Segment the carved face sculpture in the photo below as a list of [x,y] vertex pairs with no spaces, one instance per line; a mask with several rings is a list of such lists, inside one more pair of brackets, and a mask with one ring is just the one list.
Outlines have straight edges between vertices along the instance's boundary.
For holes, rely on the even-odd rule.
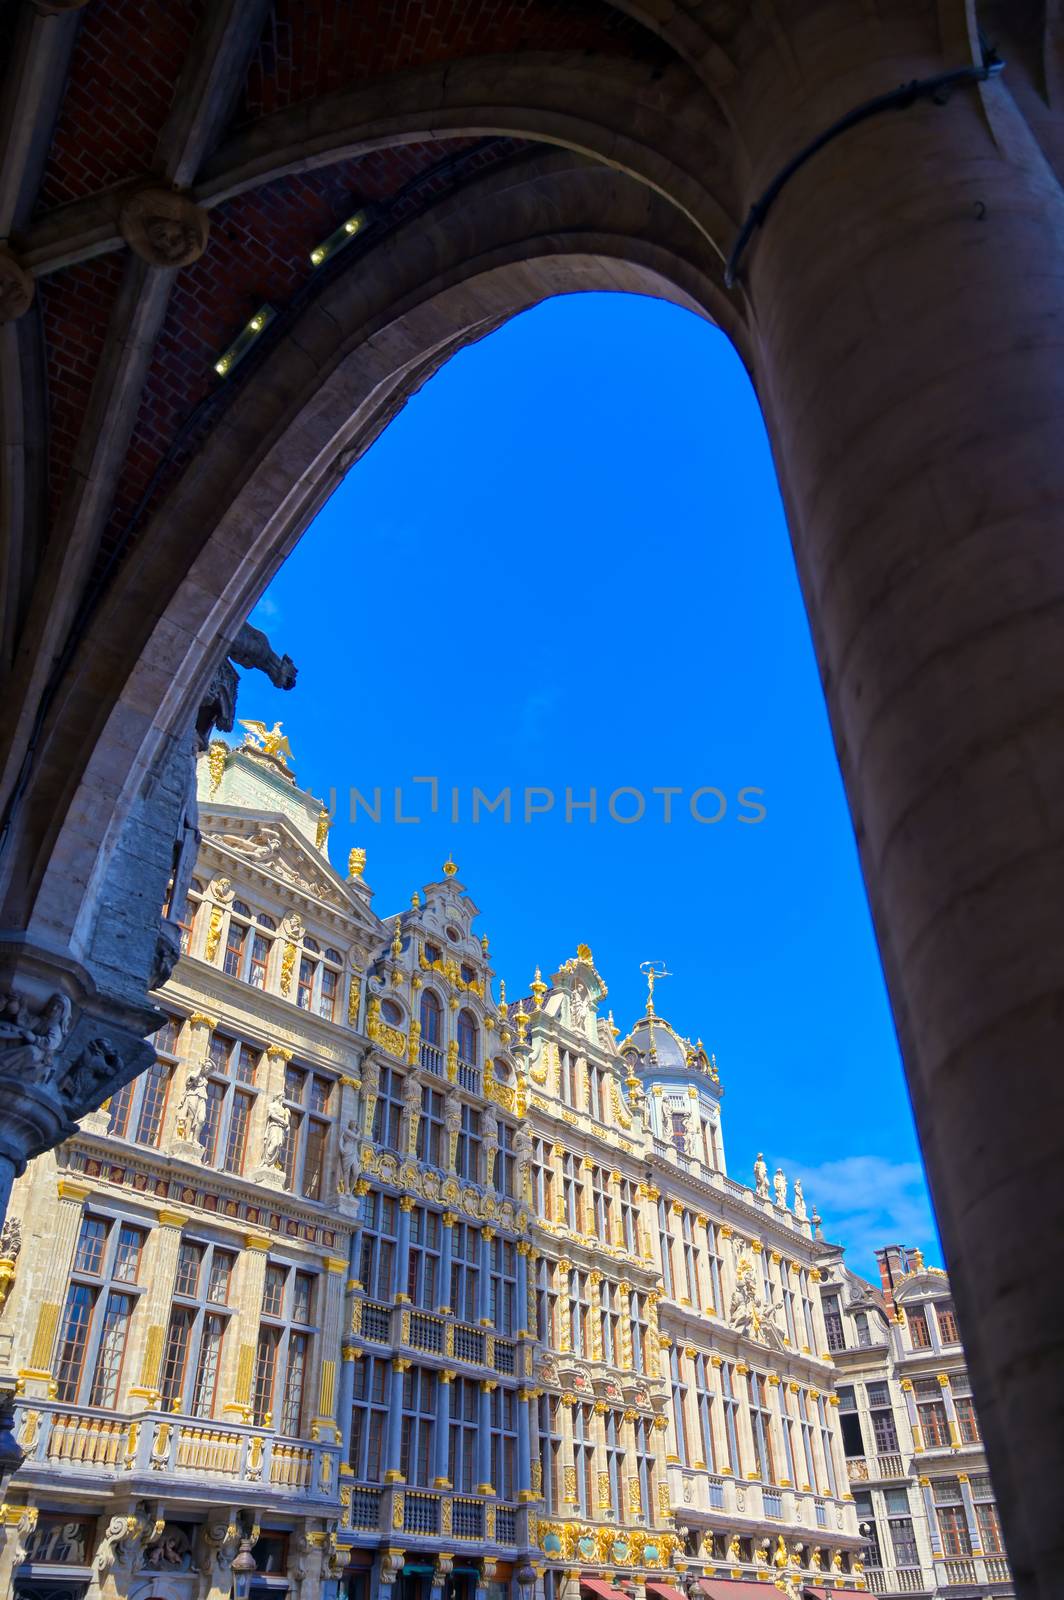
[[157,260],[161,263],[179,265],[198,249],[198,237],[194,228],[176,218],[161,216],[152,216],[145,219],[145,235]]

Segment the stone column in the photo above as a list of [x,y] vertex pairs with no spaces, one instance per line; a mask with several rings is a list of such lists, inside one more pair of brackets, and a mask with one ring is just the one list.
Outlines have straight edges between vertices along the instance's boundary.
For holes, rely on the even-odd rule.
[[645,1513],[642,1504],[641,1487],[636,1462],[635,1433],[635,1423],[638,1413],[632,1408],[628,1408],[623,1413],[620,1430],[623,1453],[624,1469],[627,1475],[626,1495],[630,1519],[634,1522],[645,1521]]
[[485,1226],[480,1229],[478,1295],[478,1319],[481,1327],[489,1327],[493,1324],[490,1315],[490,1291],[491,1245],[496,1236],[495,1228]]
[[624,1248],[625,1242],[621,1198],[621,1173],[617,1170],[612,1170],[609,1175],[608,1183],[610,1203],[611,1237],[608,1242],[616,1248]]
[[484,1379],[480,1382],[479,1405],[478,1471],[479,1475],[478,1494],[492,1494],[496,1492],[491,1480],[491,1396],[498,1387],[498,1381],[494,1379]]
[[128,1391],[129,1400],[150,1409],[159,1405],[162,1362],[168,1318],[173,1295],[182,1229],[188,1219],[181,1213],[162,1209],[157,1215],[157,1224],[150,1236],[150,1253],[144,1269],[144,1280],[148,1286],[138,1305],[134,1320],[140,1329],[139,1350],[127,1349],[126,1360],[138,1375]]
[[336,1352],[341,1343],[345,1284],[349,1260],[341,1257],[327,1257],[325,1261],[324,1304],[320,1313],[321,1338],[317,1342],[319,1357],[317,1414],[311,1425],[312,1436],[316,1438],[324,1431],[327,1438],[330,1434],[338,1441],[342,1439],[345,1422],[349,1429],[350,1422],[339,1409]]
[[755,1469],[755,1457],[749,1399],[749,1368],[744,1362],[737,1362],[733,1368],[734,1397],[739,1401],[736,1412],[736,1427],[742,1461],[750,1464],[741,1471],[739,1462],[732,1465],[737,1478],[755,1480],[760,1476]]
[[588,1275],[591,1357],[600,1362],[603,1358],[601,1294],[602,1272],[593,1269]]
[[515,1315],[517,1323],[517,1339],[527,1338],[530,1334],[528,1313],[529,1301],[529,1279],[528,1264],[532,1247],[527,1239],[519,1239],[516,1243],[516,1260]]
[[449,1476],[449,1436],[451,1397],[451,1388],[456,1376],[455,1370],[443,1369],[438,1374],[435,1442],[435,1476],[433,1482],[435,1488],[445,1489],[452,1486]]
[[403,1397],[404,1375],[411,1365],[410,1359],[395,1356],[391,1361],[390,1409],[388,1413],[385,1448],[386,1469],[384,1475],[384,1483],[402,1483],[404,1479],[400,1464],[401,1456],[402,1404]]
[[[1064,814],[1054,802],[1064,776],[1064,545],[1064,456],[1059,443],[1064,394],[1064,194],[1012,99],[1009,70],[999,79],[872,117],[820,148],[792,177],[749,242],[738,297],[749,305],[751,365],[770,434],[928,1173],[1020,1595],[1052,1596],[1064,1561],[1063,1477],[1064,1187],[1047,1181],[1036,1226],[1031,1225],[1031,1183],[1064,1165],[1064,979],[1059,958],[1064,887]],[[903,83],[983,61],[971,9],[954,0],[934,8],[893,6],[890,24],[845,0],[785,0],[762,31],[749,11],[740,72],[723,92],[741,156],[736,169],[741,213],[801,150],[856,106]]]
[[527,1330],[530,1340],[536,1340],[540,1335],[538,1324],[537,1295],[537,1264],[541,1258],[539,1251],[532,1247],[528,1250],[527,1291]]
[[399,1200],[399,1208],[397,1240],[394,1262],[392,1290],[394,1302],[398,1304],[408,1303],[410,1298],[406,1291],[409,1275],[410,1245],[410,1214],[416,1202],[412,1195],[402,1195]]
[[591,1431],[594,1448],[594,1506],[591,1514],[596,1517],[610,1517],[612,1502],[609,1474],[607,1469],[605,1417],[609,1408],[603,1400],[595,1400],[592,1410]]
[[223,1345],[223,1357],[219,1389],[230,1397],[223,1406],[223,1412],[239,1420],[250,1421],[252,1412],[252,1387],[254,1379],[255,1358],[265,1276],[266,1257],[270,1247],[269,1237],[250,1233],[245,1238],[245,1248],[239,1260],[237,1294],[238,1311]]
[[621,1280],[617,1286],[617,1297],[620,1347],[619,1356],[619,1366],[622,1371],[629,1372],[633,1370],[634,1363],[630,1297],[631,1293],[631,1284],[626,1280]]
[[517,1498],[519,1502],[525,1502],[537,1498],[532,1489],[532,1455],[530,1413],[530,1405],[536,1392],[527,1388],[522,1388],[517,1392]]
[[950,1382],[948,1374],[938,1374],[937,1378],[941,1391],[941,1397],[946,1414],[952,1448],[960,1448],[961,1442],[956,1410],[950,1387]]
[[569,1275],[571,1271],[571,1263],[563,1258],[555,1264],[557,1291],[558,1323],[559,1328],[558,1353],[567,1354],[572,1352],[572,1334],[569,1292]]
[[561,1455],[562,1473],[562,1502],[563,1514],[571,1516],[573,1508],[578,1505],[572,1409],[577,1402],[575,1394],[565,1393],[561,1397],[558,1413],[559,1428],[562,1441]]
[[449,1305],[453,1248],[453,1230],[459,1219],[458,1214],[452,1211],[444,1211],[441,1216],[441,1250],[438,1292],[440,1297],[440,1303],[436,1309],[440,1315],[452,1315],[454,1309]]
[[89,1186],[61,1176],[56,1183],[58,1200],[55,1211],[54,1235],[42,1265],[36,1287],[37,1312],[32,1339],[19,1373],[28,1396],[47,1394],[53,1376],[52,1365],[55,1344],[75,1247],[82,1219],[84,1203],[90,1193]]

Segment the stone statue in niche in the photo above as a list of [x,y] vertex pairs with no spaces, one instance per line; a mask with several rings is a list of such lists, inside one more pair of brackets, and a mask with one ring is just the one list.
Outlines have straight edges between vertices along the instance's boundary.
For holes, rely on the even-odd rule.
[[291,1123],[291,1114],[281,1095],[273,1095],[268,1103],[263,1140],[263,1167],[283,1170],[282,1158],[286,1147]]
[[768,1170],[762,1153],[758,1152],[754,1166],[755,1192],[758,1198],[765,1199],[769,1198]]
[[572,991],[570,1003],[572,1026],[575,1031],[583,1033],[586,1029],[586,1021],[588,1012],[589,1002],[587,990],[581,985],[575,985]]
[[520,1199],[532,1204],[531,1181],[531,1172],[533,1148],[532,1138],[524,1124],[520,1124],[516,1130],[513,1147],[515,1166],[515,1191]]
[[177,1109],[177,1137],[190,1144],[199,1144],[202,1132],[206,1123],[208,1110],[207,1075],[202,1065],[192,1066],[186,1076],[181,1100]]
[[353,1194],[360,1167],[360,1132],[355,1121],[351,1119],[339,1132],[339,1188],[349,1194]]

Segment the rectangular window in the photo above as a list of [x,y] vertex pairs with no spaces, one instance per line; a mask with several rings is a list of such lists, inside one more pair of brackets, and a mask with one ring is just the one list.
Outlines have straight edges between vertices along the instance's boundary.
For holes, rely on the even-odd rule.
[[960,1340],[954,1308],[951,1302],[942,1302],[935,1305],[940,1339],[943,1344],[958,1344]]
[[352,1427],[349,1454],[349,1464],[356,1479],[368,1482],[380,1482],[383,1467],[382,1454],[390,1396],[391,1367],[387,1360],[367,1357],[354,1364]]
[[94,1290],[86,1284],[73,1283],[68,1292],[60,1335],[56,1367],[57,1399],[66,1402],[76,1402],[96,1297]]
[[954,1402],[961,1441],[965,1444],[981,1443],[981,1434],[973,1400],[970,1396],[955,1396]]
[[108,1296],[89,1401],[90,1405],[111,1409],[116,1404],[122,1363],[134,1301],[129,1294],[113,1292]]
[[144,1086],[136,1134],[136,1142],[151,1147],[158,1147],[172,1069],[169,1064],[158,1061],[149,1068],[144,1076]]
[[398,1228],[398,1206],[395,1198],[371,1190],[363,1198],[362,1217],[363,1223],[359,1277],[364,1287],[366,1295],[372,1299],[390,1301],[399,1285],[392,1286]]
[[256,1426],[269,1426],[272,1422],[273,1402],[278,1350],[281,1337],[281,1329],[262,1325],[259,1334],[256,1355],[255,1377],[253,1401],[253,1418]]
[[287,1365],[280,1421],[280,1432],[297,1436],[301,1428],[304,1394],[309,1356],[310,1335],[302,1332],[293,1332],[289,1335]]
[[199,1418],[210,1418],[213,1414],[222,1345],[228,1319],[215,1313],[209,1313],[204,1316],[191,1405],[192,1414]]
[[971,1554],[971,1546],[968,1528],[963,1506],[938,1506],[937,1512],[943,1551],[947,1556],[966,1556]]
[[915,1306],[905,1312],[912,1347],[920,1349],[931,1348],[931,1339],[928,1327],[924,1306]]
[[235,1174],[243,1173],[246,1156],[248,1135],[254,1099],[252,1095],[239,1091],[233,1095],[223,1164],[226,1171]]
[[260,991],[266,989],[271,940],[256,932],[253,936],[248,974],[248,983]]
[[161,1403],[164,1410],[171,1411],[180,1408],[183,1391],[187,1360],[195,1319],[195,1312],[192,1307],[174,1307],[168,1325],[161,1384]]
[[827,1341],[828,1352],[837,1352],[845,1349],[845,1343],[839,1298],[834,1295],[823,1297],[823,1310]]
[[318,1008],[320,1016],[331,1021],[336,1019],[340,975],[338,971],[324,964],[321,969],[321,982]]

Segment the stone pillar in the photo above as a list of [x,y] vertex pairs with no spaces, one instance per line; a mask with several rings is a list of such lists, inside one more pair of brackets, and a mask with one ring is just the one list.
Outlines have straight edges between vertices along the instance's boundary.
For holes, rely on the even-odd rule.
[[230,1333],[223,1342],[223,1355],[219,1389],[230,1397],[223,1406],[224,1413],[239,1420],[250,1421],[252,1413],[252,1387],[254,1379],[255,1358],[265,1276],[266,1257],[270,1247],[269,1237],[250,1233],[245,1238],[245,1248],[241,1255],[238,1268],[237,1302],[239,1309]]
[[636,1464],[635,1423],[638,1413],[631,1407],[623,1412],[620,1431],[623,1460],[622,1470],[627,1472],[626,1495],[630,1521],[636,1522],[645,1521],[644,1509],[642,1505],[641,1486]]
[[608,1185],[610,1200],[611,1237],[607,1242],[616,1248],[624,1248],[625,1242],[621,1200],[621,1173],[617,1170],[612,1170],[609,1175]]
[[557,1291],[558,1325],[559,1329],[558,1346],[558,1353],[567,1354],[572,1352],[572,1334],[569,1289],[569,1275],[571,1271],[571,1263],[563,1258],[555,1264]]
[[532,1455],[530,1412],[530,1405],[534,1396],[534,1391],[527,1388],[522,1388],[518,1391],[517,1404],[517,1498],[519,1502],[525,1502],[535,1498],[532,1487]]
[[515,1315],[517,1323],[517,1338],[527,1337],[530,1331],[528,1326],[529,1286],[528,1259],[532,1248],[528,1239],[519,1239],[516,1244],[516,1260]]
[[341,1343],[344,1300],[344,1287],[349,1261],[341,1257],[326,1257],[325,1262],[324,1304],[320,1313],[321,1338],[317,1342],[319,1357],[317,1414],[311,1425],[312,1437],[319,1437],[322,1431],[340,1441],[344,1435],[344,1426],[350,1427],[350,1419],[339,1410],[336,1352]]
[[633,1370],[634,1364],[630,1297],[632,1285],[626,1280],[621,1280],[617,1286],[617,1298],[620,1348],[619,1353],[619,1366],[622,1371],[629,1372]]
[[541,1258],[540,1252],[533,1247],[528,1251],[527,1296],[527,1329],[529,1337],[533,1341],[539,1338],[541,1333],[538,1323],[537,1288],[538,1272],[538,1263]]
[[588,1273],[591,1358],[600,1362],[603,1358],[601,1291],[602,1273],[596,1269]]
[[496,1492],[491,1480],[491,1396],[498,1387],[498,1381],[493,1379],[484,1379],[480,1382],[479,1405],[478,1470],[479,1477],[478,1494],[492,1494]]
[[434,1488],[448,1488],[452,1486],[449,1476],[449,1438],[451,1395],[451,1388],[456,1376],[455,1370],[443,1369],[438,1374],[436,1421],[435,1428],[435,1467]]
[[436,1309],[440,1315],[449,1315],[453,1314],[449,1301],[450,1293],[453,1246],[453,1230],[458,1221],[458,1214],[452,1211],[443,1211],[441,1218],[442,1229],[441,1236],[441,1248],[438,1293],[440,1297],[440,1303]]
[[478,1292],[478,1319],[482,1327],[488,1327],[492,1325],[490,1310],[491,1245],[496,1236],[495,1229],[489,1226],[483,1226],[480,1231]]
[[572,1409],[577,1402],[575,1394],[565,1393],[561,1397],[558,1413],[558,1420],[562,1443],[561,1452],[562,1476],[562,1514],[572,1516],[572,1509],[578,1505]]
[[[1037,1226],[1030,1225],[1031,1182],[1064,1163],[1064,1007],[1059,956],[1064,885],[1064,815],[1054,801],[1064,777],[1064,545],[1064,465],[1059,420],[1064,402],[1064,194],[1014,103],[1008,69],[1000,79],[874,116],[819,149],[786,184],[742,259],[740,297],[750,305],[751,363],[773,448],[945,1252],[1019,1594],[1052,1596],[1064,1561],[1063,1481],[1064,1188],[1046,1182]],[[889,26],[847,0],[785,0],[760,34],[750,12],[742,69],[724,95],[739,149],[740,213],[800,150],[854,107],[899,85],[983,60],[971,10],[955,0],[936,8],[893,7]]]
[[58,1201],[55,1213],[54,1236],[42,1266],[36,1289],[37,1311],[31,1342],[19,1372],[27,1395],[46,1394],[53,1378],[52,1361],[61,1314],[85,1202],[91,1190],[85,1185],[61,1176],[57,1182]]
[[163,1210],[157,1214],[157,1224],[149,1237],[150,1253],[144,1267],[144,1280],[148,1286],[138,1305],[134,1321],[140,1328],[139,1351],[127,1350],[126,1359],[137,1374],[136,1382],[129,1387],[128,1398],[148,1409],[158,1406],[160,1399],[160,1382],[167,1323],[173,1294],[182,1229],[187,1219],[182,1213]]
[[911,1380],[906,1377],[900,1381],[907,1416],[913,1439],[913,1448],[915,1453],[921,1453],[923,1449],[922,1433]]
[[946,1414],[951,1444],[954,1449],[960,1448],[961,1442],[956,1410],[950,1387],[950,1382],[948,1374],[938,1374],[937,1378],[941,1391],[941,1397]]
[[755,1457],[749,1399],[749,1368],[744,1362],[737,1362],[733,1368],[733,1382],[734,1396],[739,1402],[736,1412],[736,1427],[741,1458],[746,1467],[741,1468],[739,1462],[732,1465],[737,1478],[758,1479],[759,1475],[755,1468]]
[[399,1200],[399,1209],[397,1239],[394,1263],[392,1290],[394,1302],[398,1304],[408,1303],[410,1298],[406,1291],[409,1275],[410,1247],[410,1214],[416,1202],[412,1195],[402,1195]]
[[388,1415],[385,1448],[386,1469],[384,1475],[384,1483],[402,1483],[404,1479],[400,1463],[401,1455],[402,1408],[404,1375],[411,1365],[409,1358],[394,1357],[391,1364],[392,1372],[390,1391],[390,1409]]
[[348,1464],[350,1458],[355,1368],[355,1362],[362,1358],[362,1351],[352,1343],[344,1341],[341,1346],[341,1363],[339,1375],[337,1402],[337,1421],[342,1449],[340,1476],[349,1476],[352,1470]]

